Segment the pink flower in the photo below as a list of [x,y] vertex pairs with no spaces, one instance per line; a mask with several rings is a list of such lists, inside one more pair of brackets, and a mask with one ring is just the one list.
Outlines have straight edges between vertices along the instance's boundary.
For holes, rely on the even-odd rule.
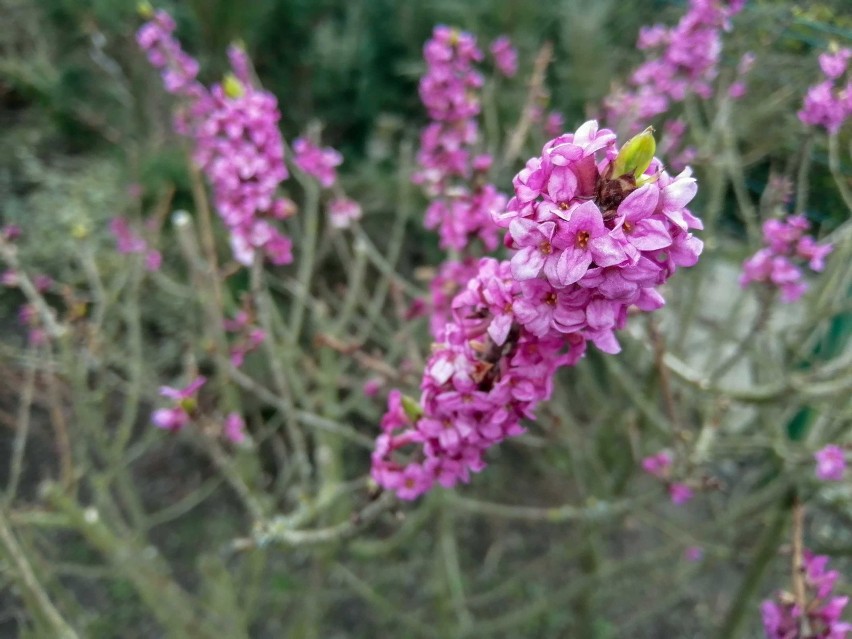
[[19,280],[17,272],[9,268],[0,275],[0,282],[3,286],[10,287],[17,287]]
[[111,220],[109,224],[109,228],[115,239],[118,251],[123,254],[144,253],[147,249],[146,242],[130,228],[128,221],[124,218],[120,217],[116,217]]
[[691,546],[685,549],[684,554],[685,559],[690,562],[696,562],[701,561],[704,555],[704,552],[702,548],[698,546]]
[[239,444],[245,441],[246,437],[245,428],[245,423],[242,417],[238,413],[232,412],[226,416],[224,423],[223,432],[226,439],[235,444]]
[[[537,406],[550,397],[557,368],[578,363],[590,341],[607,354],[619,352],[615,332],[625,326],[630,305],[647,312],[659,308],[665,303],[657,290],[679,267],[696,263],[702,243],[688,232],[702,225],[685,207],[695,194],[695,182],[688,171],[671,178],[654,159],[638,185],[612,179],[612,164],[620,157],[614,134],[591,121],[546,143],[540,157],[531,158],[513,181],[516,193],[502,212],[491,216],[496,226],[508,229],[505,245],[516,252],[509,262],[484,257],[477,263],[449,263],[432,284],[437,317],[446,318],[443,327],[432,325],[436,340],[422,377],[420,401],[406,404],[398,390],[391,393],[372,459],[372,476],[383,487],[411,499],[436,486],[452,487],[484,468],[486,451],[501,441],[525,432],[521,420],[534,418]],[[439,42],[428,55],[445,62],[453,58],[455,45]],[[684,503],[693,494],[686,484],[672,484],[669,490],[675,503]],[[650,471],[663,475],[672,462],[662,454]]]
[[668,490],[672,503],[676,505],[681,505],[686,503],[693,498],[694,494],[691,488],[685,484],[681,483],[673,483],[669,485]]
[[[660,25],[641,28],[637,48],[649,52],[648,58],[634,71],[629,80],[629,88],[617,87],[604,101],[608,123],[621,129],[636,132],[640,131],[647,120],[668,110],[670,104],[681,102],[690,94],[706,99],[711,96],[722,53],[721,32],[729,28],[730,18],[742,9],[743,2],[720,2],[704,0],[690,0],[687,11],[676,25],[670,28]],[[740,67],[747,69],[748,61]]]
[[805,235],[810,225],[805,216],[791,216],[784,220],[770,219],[763,223],[763,237],[767,246],[759,250],[743,263],[743,270],[739,279],[740,285],[744,287],[753,282],[758,282],[777,287],[783,302],[792,302],[798,300],[807,291],[807,285],[803,280],[803,272],[792,260],[806,260],[813,271],[822,271],[825,266],[825,259],[833,250],[832,244],[818,244],[811,235]]
[[847,70],[848,62],[852,55],[852,50],[843,48],[831,53],[824,53],[819,56],[819,63],[826,79],[809,88],[803,103],[803,107],[798,113],[798,117],[804,124],[823,127],[831,134],[837,133],[852,113],[852,93],[850,89],[852,83],[842,84],[841,78]]
[[339,197],[332,200],[328,206],[328,213],[331,226],[335,228],[342,229],[349,228],[353,222],[361,219],[362,213],[360,205],[354,200],[344,197]]
[[647,457],[642,460],[642,467],[644,471],[658,478],[664,478],[668,476],[673,462],[671,454],[667,451],[662,451],[651,456]]
[[760,611],[767,639],[805,639],[800,633],[803,624],[809,628],[807,638],[845,639],[852,628],[852,624],[842,622],[840,618],[848,601],[848,597],[831,596],[835,583],[839,576],[838,571],[827,571],[828,557],[815,555],[806,549],[804,555],[804,608],[797,602],[797,598],[786,592],[779,592],[775,601],[769,599],[761,603]]
[[320,148],[307,138],[299,137],[293,143],[294,161],[300,169],[318,180],[323,187],[329,188],[336,182],[337,176],[335,168],[341,164],[343,160],[342,154],[330,147]]
[[362,390],[365,396],[371,398],[376,396],[384,384],[384,380],[378,377],[374,377],[365,381],[363,385]]
[[599,266],[603,267],[616,265],[625,261],[627,256],[623,247],[611,234],[610,230],[605,226],[601,212],[595,204],[589,201],[578,205],[574,208],[558,215],[568,223],[561,226],[571,239],[565,249],[559,256],[554,275],[560,286],[566,286],[580,280],[586,273],[593,261]]
[[842,448],[836,445],[830,444],[815,453],[816,467],[815,473],[818,479],[822,481],[841,481],[845,473],[846,463],[844,451]]
[[173,407],[157,409],[152,415],[152,421],[157,427],[175,432],[183,428],[190,420],[196,408],[196,400],[195,396],[206,381],[206,377],[199,376],[183,388],[179,389],[167,386],[160,387],[159,394],[174,401]]
[[507,36],[500,36],[491,43],[490,50],[494,58],[495,64],[498,70],[506,77],[511,77],[516,74],[518,65],[518,55],[510,40]]
[[565,121],[563,114],[557,111],[552,111],[547,114],[544,124],[544,130],[545,134],[551,137],[556,137],[564,133]]
[[[183,51],[179,42],[173,35],[176,23],[166,12],[159,11],[137,31],[137,41],[154,67],[160,69],[165,89],[182,99],[173,123],[175,130],[193,141],[193,161],[204,173],[211,185],[216,210],[228,228],[235,259],[243,265],[250,265],[257,251],[274,264],[285,264],[292,261],[291,241],[271,224],[270,219],[282,219],[290,209],[289,201],[276,197],[278,185],[289,176],[284,161],[284,145],[278,126],[280,114],[275,96],[252,85],[249,60],[244,50],[236,46],[229,47],[228,56],[233,72],[221,83],[208,88],[197,81],[198,63]],[[122,252],[144,252],[138,237],[118,225],[114,230]],[[160,255],[153,251],[146,253],[146,268],[154,271],[160,266]]]
[[849,59],[852,58],[852,49],[842,48],[833,53],[824,53],[819,56],[819,65],[826,77],[833,79],[837,79],[845,73]]
[[485,175],[492,165],[492,158],[486,154],[476,154],[474,149],[479,139],[478,117],[481,108],[479,94],[483,79],[475,66],[483,57],[472,34],[439,25],[423,49],[427,70],[420,82],[419,93],[431,121],[421,132],[420,145],[417,155],[418,168],[411,180],[421,186],[430,201],[424,221],[425,228],[438,230],[441,248],[462,251],[475,239],[479,239],[488,250],[494,250],[499,242],[496,230],[491,223],[491,216],[497,214],[505,207],[505,197],[489,184]]

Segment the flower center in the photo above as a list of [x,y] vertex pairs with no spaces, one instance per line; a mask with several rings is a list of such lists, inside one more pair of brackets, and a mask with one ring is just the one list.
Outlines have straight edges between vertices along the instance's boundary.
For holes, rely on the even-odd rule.
[[634,227],[633,226],[629,221],[625,220],[623,223],[622,227],[624,232],[629,234],[630,233],[631,233]]
[[564,211],[569,209],[569,205],[568,203],[563,201],[558,204],[559,208]]
[[554,292],[550,292],[545,295],[544,300],[545,303],[551,306],[556,306],[557,302],[557,297]]
[[540,244],[539,248],[542,254],[546,255],[550,255],[552,252],[552,246],[549,241],[545,240]]
[[576,243],[577,247],[583,249],[587,248],[587,245],[590,238],[590,233],[587,231],[579,231],[576,236]]

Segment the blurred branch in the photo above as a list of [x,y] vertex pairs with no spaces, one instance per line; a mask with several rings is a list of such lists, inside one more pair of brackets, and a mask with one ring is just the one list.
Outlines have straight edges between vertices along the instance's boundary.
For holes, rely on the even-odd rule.
[[0,542],[4,554],[14,570],[15,577],[19,584],[24,598],[27,602],[29,611],[37,615],[44,625],[50,628],[51,636],[60,639],[78,639],[79,636],[63,617],[53,604],[37,577],[23,550],[16,540],[8,521],[5,511],[0,508]]

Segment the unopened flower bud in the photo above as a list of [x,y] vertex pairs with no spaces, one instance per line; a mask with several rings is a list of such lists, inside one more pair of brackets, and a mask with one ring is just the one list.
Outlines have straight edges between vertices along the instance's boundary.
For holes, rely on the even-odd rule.
[[222,84],[223,89],[227,97],[234,99],[242,96],[244,92],[244,89],[242,84],[235,75],[229,73],[224,76]]
[[423,410],[417,401],[405,394],[402,398],[402,406],[405,413],[408,418],[415,422],[423,415]]
[[143,1],[137,3],[137,12],[140,17],[146,20],[150,20],[154,15],[154,11],[152,5],[148,2],[143,0]]
[[619,151],[613,166],[613,177],[619,177],[623,175],[630,174],[637,178],[643,174],[651,164],[656,150],[656,143],[653,135],[654,129],[650,126],[641,133],[628,140]]
[[72,226],[71,233],[72,237],[79,240],[84,239],[88,236],[90,231],[88,225],[84,222],[77,222]]

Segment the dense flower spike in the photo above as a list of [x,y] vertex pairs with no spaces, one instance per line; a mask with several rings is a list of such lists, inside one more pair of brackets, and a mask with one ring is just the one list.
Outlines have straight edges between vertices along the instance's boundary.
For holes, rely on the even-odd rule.
[[210,181],[217,211],[229,229],[235,259],[245,265],[251,264],[257,251],[274,264],[286,264],[292,262],[292,242],[279,231],[274,222],[295,213],[293,202],[276,196],[277,187],[289,176],[284,161],[284,145],[278,126],[280,115],[275,96],[253,86],[247,54],[235,45],[227,51],[233,72],[209,90],[197,81],[198,64],[184,52],[173,34],[175,23],[166,12],[158,11],[137,33],[137,42],[145,51],[151,64],[161,70],[165,88],[183,99],[183,105],[175,120],[176,131],[194,140],[193,159]]
[[829,243],[817,243],[813,237],[806,234],[811,226],[804,216],[789,216],[786,220],[771,219],[763,223],[763,235],[765,246],[743,263],[743,271],[740,277],[740,285],[744,287],[753,282],[763,283],[779,288],[783,302],[792,302],[797,300],[807,291],[807,285],[803,280],[803,272],[792,260],[807,264],[812,271],[819,272],[824,269],[826,257],[831,253],[833,246]]
[[[449,321],[438,336],[424,373],[419,404],[393,392],[373,457],[373,478],[382,486],[410,500],[437,484],[452,486],[485,467],[483,452],[503,439],[524,432],[519,420],[533,417],[537,405],[549,397],[557,367],[575,364],[584,354],[587,340],[609,354],[620,350],[614,332],[625,325],[629,306],[650,312],[665,303],[657,290],[679,267],[696,263],[703,244],[688,231],[702,225],[685,207],[697,191],[689,170],[672,178],[653,155],[653,140],[648,131],[617,150],[614,134],[590,120],[574,132],[547,142],[540,157],[532,158],[514,180],[515,193],[505,210],[494,215],[495,224],[509,230],[504,243],[516,252],[509,262],[483,258],[477,264],[477,273],[453,299]],[[687,486],[673,485],[672,499],[680,504],[692,495]]]
[[658,55],[647,60],[634,71],[629,80],[630,87],[617,87],[605,101],[606,123],[634,134],[651,119],[667,111],[671,104],[681,102],[691,93],[706,99],[713,94],[712,84],[716,77],[722,49],[721,32],[730,27],[730,18],[742,10],[745,0],[690,0],[688,9],[676,26],[668,28],[660,24],[641,29],[636,48],[646,51],[659,51]]
[[819,63],[825,79],[816,85],[810,87],[804,99],[803,107],[798,113],[799,119],[806,125],[822,127],[832,134],[837,133],[852,113],[852,77],[844,84],[841,77],[847,72],[849,60],[852,56],[852,49],[842,48],[819,55]]
[[828,557],[815,555],[806,550],[804,554],[804,566],[805,602],[797,602],[795,596],[788,592],[779,592],[774,600],[766,600],[761,605],[761,613],[766,639],[845,639],[852,628],[852,624],[839,620],[848,601],[848,596],[832,596],[832,592],[839,575],[837,571],[827,570]]
[[[490,222],[491,212],[502,210],[506,198],[487,182],[486,175],[493,161],[489,155],[473,155],[479,138],[477,118],[480,112],[479,90],[484,79],[474,66],[484,58],[472,35],[444,26],[438,26],[424,48],[427,71],[420,81],[420,95],[432,121],[421,133],[421,144],[417,157],[419,168],[413,177],[414,182],[421,185],[431,200],[425,219],[425,227],[438,230],[442,248],[461,251],[467,247],[473,237],[478,237],[489,251],[498,246],[497,234]],[[502,43],[498,47],[501,61],[508,63],[507,48]]]

